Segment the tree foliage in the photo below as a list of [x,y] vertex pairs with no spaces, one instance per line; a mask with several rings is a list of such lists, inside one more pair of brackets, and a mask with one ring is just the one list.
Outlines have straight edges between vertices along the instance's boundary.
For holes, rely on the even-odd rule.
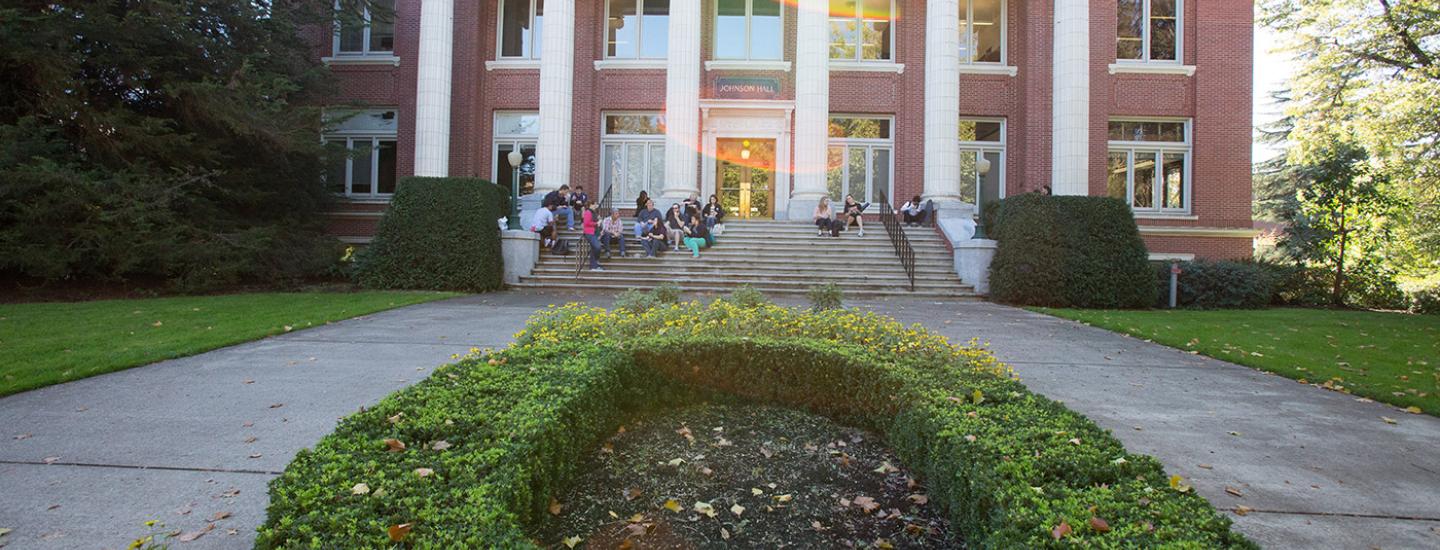
[[253,279],[296,278],[324,266],[333,251],[321,235],[316,214],[326,202],[318,104],[329,88],[329,76],[313,56],[304,31],[334,18],[330,0],[234,2],[215,0],[64,0],[57,2],[9,0],[0,5],[0,273],[43,279],[161,279],[190,289]]
[[[1358,214],[1365,230],[1349,234],[1374,240],[1360,245],[1367,254],[1354,258],[1376,264],[1370,271],[1419,278],[1440,274],[1440,0],[1263,0],[1261,21],[1286,38],[1286,48],[1299,64],[1285,96],[1286,118],[1273,132],[1287,143],[1287,158],[1262,178],[1257,188],[1262,214],[1284,219],[1286,207],[1309,222],[1321,222],[1320,211]],[[1344,235],[1357,226],[1318,226],[1313,224],[1296,229],[1320,232],[1314,239],[1297,236],[1292,243],[1330,242],[1324,234]]]

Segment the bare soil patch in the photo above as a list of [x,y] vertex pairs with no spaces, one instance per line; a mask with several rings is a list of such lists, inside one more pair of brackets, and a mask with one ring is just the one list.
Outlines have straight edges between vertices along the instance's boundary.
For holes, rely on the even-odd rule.
[[923,488],[874,434],[839,425],[825,418],[787,409],[760,406],[708,404],[651,415],[624,426],[581,465],[578,480],[551,504],[550,513],[534,531],[537,541],[553,548],[777,548],[939,548],[964,546],[951,535],[947,522]]

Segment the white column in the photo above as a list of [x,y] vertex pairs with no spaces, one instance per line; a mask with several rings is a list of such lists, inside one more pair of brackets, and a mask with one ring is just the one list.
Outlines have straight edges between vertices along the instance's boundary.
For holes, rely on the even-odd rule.
[[417,67],[417,83],[415,117],[415,176],[443,177],[448,175],[448,158],[451,103],[454,0],[422,0]]
[[1055,0],[1053,53],[1052,136],[1052,193],[1056,195],[1087,195],[1089,174],[1089,100],[1090,69],[1089,64],[1090,36],[1089,0]]
[[959,98],[959,0],[930,0],[926,5],[925,57],[924,174],[923,198],[935,201],[942,215],[958,214],[960,199]]
[[818,201],[827,194],[826,176],[829,109],[829,29],[828,14],[829,4],[827,0],[799,0],[798,7],[795,70],[794,159],[793,187],[788,209],[790,219],[809,220]]
[[574,66],[575,10],[574,0],[549,0],[545,2],[541,36],[541,61],[539,91],[539,135],[537,141],[537,163],[534,190],[538,196],[570,182]]
[[672,0],[670,4],[666,83],[666,136],[664,180],[660,196],[668,202],[677,202],[699,192],[698,170],[700,127],[699,105],[701,77],[701,0]]

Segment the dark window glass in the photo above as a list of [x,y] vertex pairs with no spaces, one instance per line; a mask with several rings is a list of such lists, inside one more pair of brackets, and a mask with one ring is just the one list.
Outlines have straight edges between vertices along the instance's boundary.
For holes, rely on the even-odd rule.
[[396,141],[379,141],[377,179],[377,192],[383,194],[394,193],[396,181]]
[[1143,45],[1144,15],[1143,0],[1118,0],[1117,54],[1117,59],[1129,59],[1136,60],[1143,59],[1144,51]]

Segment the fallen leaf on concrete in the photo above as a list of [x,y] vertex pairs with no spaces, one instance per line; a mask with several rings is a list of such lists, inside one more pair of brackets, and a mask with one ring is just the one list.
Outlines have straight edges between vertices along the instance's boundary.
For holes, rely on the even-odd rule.
[[191,542],[201,537],[215,528],[215,524],[211,523],[197,530],[182,533],[175,538],[181,542]]
[[1422,414],[1422,409],[1417,406],[1411,406],[1404,409],[1407,412],[1414,414]]
[[257,459],[262,457],[263,455],[260,453],[253,453],[248,456],[248,458],[253,459]]
[[244,443],[248,444],[257,441],[257,438],[254,436],[249,436],[251,437],[247,437],[244,441]]
[[1381,418],[1385,423],[1393,425],[1398,424],[1398,423],[1395,419],[1388,417],[1382,416]]
[[236,488],[231,488],[220,495],[221,498],[232,498],[237,496],[240,494],[240,490]]
[[1237,505],[1234,510],[1237,515],[1242,516],[1248,515],[1253,509],[1247,506],[1243,505]]
[[1205,463],[1203,463],[1196,465],[1200,468],[1209,470],[1214,468],[1213,467],[1213,466],[1209,464]]
[[61,457],[57,456],[50,456],[42,459],[42,462],[46,464],[52,464],[60,460]]
[[223,520],[230,517],[232,513],[228,511],[222,511],[214,514],[208,521],[213,522]]
[[273,409],[280,408],[284,406],[284,404],[282,403],[276,403],[271,405],[267,408]]
[[32,434],[26,433],[24,434],[20,434],[13,437],[14,440],[24,440],[29,438],[32,437]]
[[1244,496],[1242,492],[1237,488],[1229,486],[1225,486],[1225,492],[1235,497],[1239,498]]

